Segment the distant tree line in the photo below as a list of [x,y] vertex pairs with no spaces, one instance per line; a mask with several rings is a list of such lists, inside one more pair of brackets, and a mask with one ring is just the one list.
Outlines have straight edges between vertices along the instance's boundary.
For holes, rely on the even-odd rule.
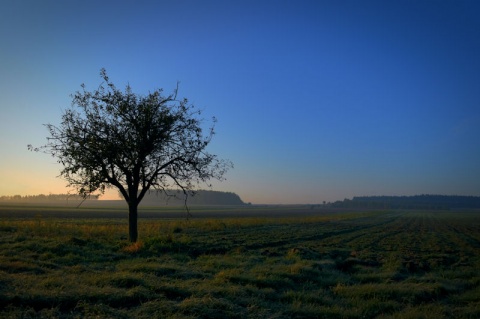
[[[47,195],[41,194],[37,195],[27,195],[23,196],[19,195],[7,196],[0,196],[0,201],[5,202],[50,202],[67,201],[69,200],[74,201],[83,200],[83,197],[81,195],[73,194],[49,194]],[[98,200],[99,195],[92,195],[86,199],[89,200]]]
[[369,196],[353,197],[353,199],[346,199],[342,201],[338,201],[332,204],[333,207],[342,208],[357,208],[402,209],[456,209],[460,208],[467,209],[480,209],[480,197],[476,196],[427,195],[415,195],[413,196]]
[[193,195],[189,193],[186,198],[183,191],[172,190],[164,192],[158,192],[152,191],[147,193],[142,201],[142,205],[156,206],[171,205],[173,206],[178,205],[184,205],[186,200],[187,205],[246,205],[237,194],[231,192],[227,192],[204,190],[195,191]]

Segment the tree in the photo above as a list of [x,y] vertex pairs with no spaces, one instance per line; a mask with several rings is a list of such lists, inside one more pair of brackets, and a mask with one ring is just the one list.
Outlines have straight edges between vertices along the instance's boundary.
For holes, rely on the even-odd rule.
[[50,134],[47,144],[36,149],[29,145],[29,149],[50,154],[63,166],[60,175],[85,198],[95,192],[104,193],[106,188],[116,187],[128,204],[129,212],[129,237],[131,242],[136,242],[138,238],[137,221],[139,204],[149,190],[166,191],[173,187],[182,190],[185,195],[193,191],[194,186],[213,178],[222,180],[226,171],[233,166],[230,161],[218,159],[216,155],[209,154],[206,149],[214,134],[215,117],[206,135],[202,128],[204,120],[200,117],[201,112],[185,99],[177,100],[178,86],[171,95],[164,96],[161,88],[145,96],[133,93],[131,88],[128,84],[124,92],[117,89],[107,75],[103,68],[100,73],[104,82],[93,92],[86,91],[84,83],[81,90],[72,95],[72,107],[63,112],[61,125],[45,124]]

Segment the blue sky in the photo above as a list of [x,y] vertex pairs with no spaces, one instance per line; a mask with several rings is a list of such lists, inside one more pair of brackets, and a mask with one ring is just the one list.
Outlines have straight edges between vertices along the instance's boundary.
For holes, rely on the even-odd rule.
[[365,195],[399,195],[434,194],[480,195],[480,1],[120,1],[6,1],[0,3],[0,195],[52,193],[65,192],[65,182],[57,177],[61,167],[48,155],[27,152],[27,144],[44,145],[48,131],[41,124],[58,124],[63,110],[71,106],[70,94],[80,89],[81,82],[92,90],[100,84],[99,70],[104,67],[118,88],[130,84],[135,92],[144,94],[161,87],[170,93],[180,80],[180,95],[204,110],[204,117],[217,116],[216,134],[209,151],[234,162],[235,168],[227,174],[227,181],[214,184],[214,189],[235,192],[245,201],[255,203],[318,203]]

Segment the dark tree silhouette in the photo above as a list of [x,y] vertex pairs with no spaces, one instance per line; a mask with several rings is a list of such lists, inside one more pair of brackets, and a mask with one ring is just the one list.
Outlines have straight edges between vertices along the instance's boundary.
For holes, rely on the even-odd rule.
[[51,134],[46,145],[34,149],[30,144],[28,149],[45,152],[55,157],[64,166],[60,175],[85,198],[95,192],[103,193],[107,187],[116,187],[127,202],[129,210],[129,237],[131,242],[136,242],[138,238],[137,222],[138,206],[149,190],[165,191],[174,187],[181,189],[186,196],[197,185],[213,178],[221,180],[228,169],[232,167],[231,162],[219,159],[205,150],[214,134],[215,117],[207,135],[202,130],[203,121],[198,110],[185,99],[177,100],[178,86],[171,95],[164,96],[161,88],[145,96],[132,93],[131,87],[127,86],[124,92],[117,89],[108,77],[106,72],[103,68],[100,73],[104,82],[96,90],[89,92],[82,83],[82,90],[72,95],[72,107],[65,111],[60,125],[45,124]]

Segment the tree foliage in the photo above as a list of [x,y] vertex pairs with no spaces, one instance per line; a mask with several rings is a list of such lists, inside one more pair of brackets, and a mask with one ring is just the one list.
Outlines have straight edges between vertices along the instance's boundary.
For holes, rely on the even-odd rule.
[[137,206],[149,190],[154,189],[162,191],[174,187],[181,189],[184,193],[193,190],[196,185],[214,178],[221,180],[226,172],[233,165],[229,161],[221,160],[206,150],[214,134],[215,119],[205,135],[203,127],[204,121],[201,117],[201,111],[197,109],[185,99],[177,99],[178,85],[172,94],[165,96],[161,88],[145,96],[134,93],[128,84],[124,92],[116,88],[103,68],[100,73],[103,83],[95,90],[89,92],[82,83],[82,90],[72,95],[72,107],[63,112],[61,125],[46,124],[50,134],[47,145],[35,149],[54,155],[63,166],[60,175],[68,181],[69,185],[76,188],[79,194],[85,197],[95,192],[103,193],[107,187],[116,187],[128,203],[131,215],[136,215]]

